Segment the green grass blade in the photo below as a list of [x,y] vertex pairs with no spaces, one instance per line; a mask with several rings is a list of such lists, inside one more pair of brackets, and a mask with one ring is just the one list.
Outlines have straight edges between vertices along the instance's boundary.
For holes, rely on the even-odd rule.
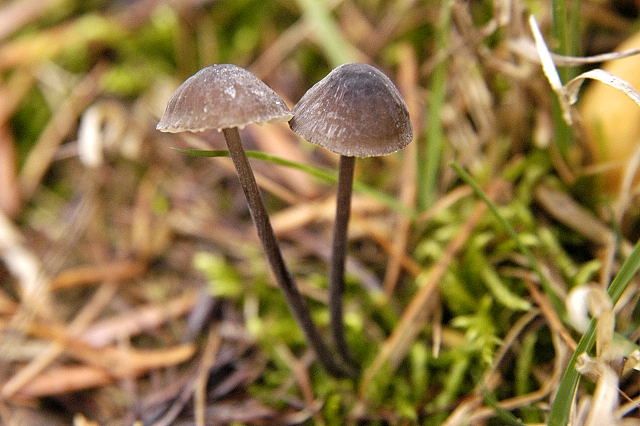
[[[426,126],[426,138],[419,138],[416,142],[418,143],[417,156],[418,165],[417,170],[418,205],[420,211],[424,211],[434,200],[436,187],[441,161],[444,138],[441,117],[446,95],[447,69],[447,61],[443,59],[436,66],[432,73],[429,91],[429,102]],[[452,1],[448,0],[441,5],[441,9],[438,28],[436,35],[436,43],[439,51],[446,51],[448,44],[448,39],[450,32],[450,21]]]
[[[580,49],[580,21],[581,17],[580,10],[580,0],[552,0],[552,32],[557,44],[557,49],[558,53],[568,56],[578,56]],[[564,83],[575,75],[575,69],[564,67],[559,70],[560,75]]]
[[[580,0],[552,0],[552,28],[553,36],[557,44],[557,52],[564,55],[571,56],[578,56],[580,48],[579,46],[580,34]],[[573,134],[572,129],[565,123],[558,100],[554,99],[552,109],[555,132],[555,140],[559,150],[563,157],[567,157],[569,148],[572,144],[573,140]],[[563,83],[569,81],[576,73],[576,68],[561,67],[557,70]]]
[[554,400],[548,421],[548,426],[564,426],[568,424],[572,403],[577,387],[579,378],[579,374],[575,368],[576,361],[579,355],[588,351],[595,344],[595,321],[592,320],[588,329],[582,337],[570,359],[557,391],[555,400]]
[[[337,173],[317,167],[310,166],[258,151],[247,150],[245,152],[248,157],[268,162],[274,164],[302,171],[317,179],[327,183],[337,183]],[[176,148],[177,151],[193,157],[229,157],[229,152],[226,150],[214,150],[186,149]]]
[[328,7],[328,2],[313,0],[297,0],[298,5],[303,12],[308,22],[313,28],[314,39],[324,51],[329,61],[333,67],[358,60],[360,56],[354,47],[343,37],[340,29],[331,16]]
[[623,264],[608,289],[608,293],[614,304],[618,301],[630,281],[640,268],[640,242],[638,242],[627,259]]
[[[337,173],[318,167],[308,165],[258,151],[246,150],[246,155],[251,158],[268,162],[277,165],[290,168],[301,171],[325,183],[333,184],[337,183]],[[370,197],[385,205],[395,211],[414,219],[418,215],[415,211],[401,203],[397,199],[390,195],[355,180],[354,185],[354,190]],[[195,157],[229,157],[228,150],[212,150],[190,149],[174,148],[180,152]]]
[[[576,361],[579,355],[589,351],[595,343],[595,320],[592,320],[588,329],[580,340],[577,347],[570,360],[560,383],[555,401],[552,406],[548,424],[552,426],[564,426],[568,424],[573,398],[577,388],[579,380],[579,374],[575,368]],[[640,268],[640,242],[638,242],[629,256],[623,264],[608,289],[608,293],[613,303],[617,302],[631,280]]]

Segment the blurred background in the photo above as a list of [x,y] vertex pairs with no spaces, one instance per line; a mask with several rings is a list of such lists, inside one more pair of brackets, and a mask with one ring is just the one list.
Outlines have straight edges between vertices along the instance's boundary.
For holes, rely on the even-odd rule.
[[[634,57],[602,65],[610,56],[583,61],[574,57],[609,53],[627,39],[624,49],[636,49],[637,1],[597,0],[396,0],[13,0],[0,3],[0,423],[9,425],[68,424],[328,424],[515,424],[547,422],[564,372],[591,315],[605,318],[578,392],[576,407],[564,396],[577,425],[602,418],[615,422],[634,419],[640,382],[633,363],[640,331],[637,281],[632,280],[616,305],[605,291],[639,236],[637,168],[640,163],[638,106],[621,92],[592,81],[581,91],[577,107],[568,105],[564,86],[554,91],[542,70],[528,19],[533,15],[555,60],[562,83],[598,66],[633,83],[640,65]],[[393,79],[409,107],[415,139],[404,152],[357,162],[345,301],[347,339],[363,369],[359,380],[336,380],[327,375],[315,361],[270,275],[229,158],[205,158],[196,149],[225,150],[221,133],[206,143],[195,135],[161,134],[154,129],[172,92],[188,77],[210,63],[231,63],[247,68],[273,88],[292,108],[306,90],[339,64],[366,61]],[[297,138],[284,123],[242,129],[246,148],[270,154],[251,161],[286,259],[322,330],[328,332],[327,273],[335,199],[336,156]],[[571,298],[574,289],[586,290],[589,296]]]

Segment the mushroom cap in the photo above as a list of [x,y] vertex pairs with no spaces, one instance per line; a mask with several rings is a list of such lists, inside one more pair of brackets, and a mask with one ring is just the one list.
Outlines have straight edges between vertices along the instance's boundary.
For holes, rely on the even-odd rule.
[[253,123],[276,121],[288,121],[293,116],[285,103],[273,90],[249,71],[231,64],[216,64],[202,69],[181,84],[168,102],[165,112],[156,127],[160,131],[174,133],[186,131],[197,132],[212,129],[220,130],[225,128],[240,127]]
[[400,150],[410,143],[413,135],[407,107],[398,91],[390,79],[377,69],[367,64],[356,63],[339,66],[308,90],[293,110],[294,117],[289,123],[292,130],[307,141],[321,146],[335,153],[346,156],[365,157],[385,155]]

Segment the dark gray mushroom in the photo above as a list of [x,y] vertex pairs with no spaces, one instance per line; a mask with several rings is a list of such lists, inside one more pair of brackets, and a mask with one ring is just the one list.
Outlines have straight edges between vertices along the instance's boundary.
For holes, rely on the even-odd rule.
[[349,374],[348,369],[335,359],[312,320],[307,306],[284,262],[282,255],[252,171],[242,146],[238,129],[250,124],[277,121],[287,121],[293,116],[283,101],[276,93],[250,72],[234,65],[220,64],[204,68],[189,78],[178,88],[169,101],[165,112],[157,126],[158,130],[166,132],[199,132],[215,129],[223,132],[252,216],[260,240],[276,280],[283,291],[289,306],[320,361],[328,372],[336,376],[345,376]]
[[355,158],[387,155],[403,148],[411,142],[413,136],[407,108],[395,85],[380,71],[368,64],[355,64],[340,65],[305,93],[293,110],[294,117],[289,123],[292,130],[304,139],[340,155],[336,215],[333,238],[329,285],[330,289],[329,300],[331,315],[331,329],[338,351],[343,359],[351,365],[356,365],[349,353],[344,334],[342,304],[342,297],[344,290],[344,274]]

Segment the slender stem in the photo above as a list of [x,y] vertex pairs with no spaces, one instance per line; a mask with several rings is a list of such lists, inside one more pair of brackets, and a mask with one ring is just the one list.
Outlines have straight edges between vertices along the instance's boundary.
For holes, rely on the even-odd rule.
[[294,281],[285,264],[257,185],[256,181],[241,143],[240,136],[237,127],[223,130],[230,154],[238,174],[239,180],[243,190],[260,240],[275,278],[285,295],[288,305],[320,362],[329,373],[337,377],[343,377],[352,375],[348,369],[334,357],[322,338],[311,317],[306,302],[298,290]]
[[331,329],[337,350],[344,361],[353,366],[357,365],[350,354],[344,333],[343,310],[342,300],[345,284],[344,280],[347,245],[348,225],[350,216],[353,179],[354,173],[355,157],[341,156],[339,165],[338,188],[331,260],[329,287],[329,304],[331,316]]

